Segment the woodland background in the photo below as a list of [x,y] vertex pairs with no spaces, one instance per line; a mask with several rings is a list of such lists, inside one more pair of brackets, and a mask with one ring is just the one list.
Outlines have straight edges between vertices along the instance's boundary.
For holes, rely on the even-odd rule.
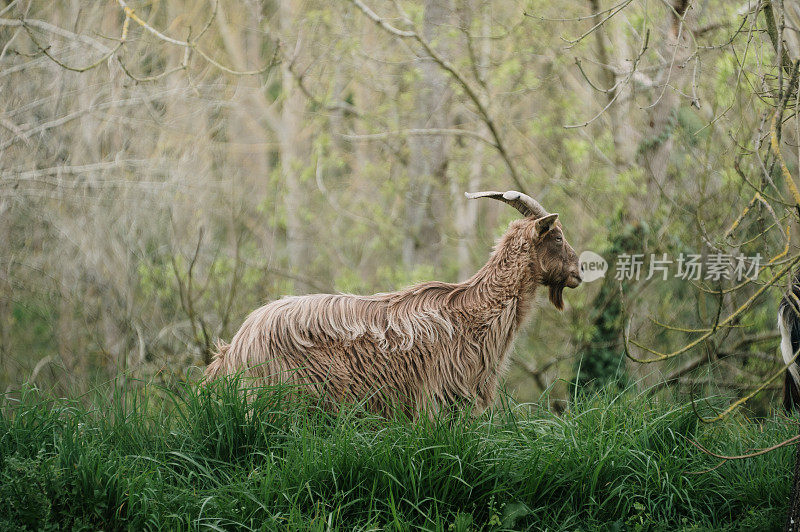
[[[742,396],[767,383],[754,408],[768,409],[781,384],[767,379],[781,369],[774,314],[797,253],[798,159],[797,76],[800,10],[795,2],[583,1],[232,1],[0,1],[0,386],[7,391],[29,381],[61,393],[100,381],[198,379],[217,338],[229,339],[251,309],[288,293],[390,291],[420,280],[462,281],[476,271],[516,213],[502,203],[465,201],[463,191],[521,189],[558,214],[575,250],[593,250],[612,262],[618,253],[759,253],[771,262],[755,282],[615,281],[613,276],[566,292],[567,309],[559,314],[543,298],[517,347],[506,388],[518,400],[532,400],[547,389],[557,405],[579,390],[605,386]],[[646,366],[625,357],[626,335],[632,357],[662,359]]]

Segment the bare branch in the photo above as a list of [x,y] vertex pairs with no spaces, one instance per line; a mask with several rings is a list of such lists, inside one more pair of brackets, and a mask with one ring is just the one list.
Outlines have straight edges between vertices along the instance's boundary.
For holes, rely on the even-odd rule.
[[497,149],[497,145],[491,140],[485,137],[479,133],[468,130],[458,129],[426,128],[428,129],[410,129],[368,134],[346,134],[340,133],[339,135],[348,140],[381,140],[394,137],[411,136],[463,136],[477,139]]
[[44,21],[32,19],[10,19],[0,18],[0,26],[19,27],[30,26],[59,36],[65,38],[79,41],[92,47],[104,54],[108,54],[111,49],[98,41],[89,37],[69,31]]
[[790,445],[796,442],[800,441],[800,435],[797,435],[783,441],[767,448],[761,449],[753,453],[741,455],[723,455],[712,452],[697,442],[685,436],[680,435],[690,443],[703,452],[708,455],[725,461],[734,460],[739,460],[751,458],[762,455],[785,446]]
[[351,1],[370,19],[386,31],[400,38],[410,38],[416,41],[433,61],[450,74],[462,88],[477,109],[479,114],[489,130],[494,140],[494,146],[506,164],[516,185],[524,191],[525,187],[500,135],[496,122],[483,98],[469,80],[462,74],[448,61],[435,50],[430,43],[415,31],[400,30],[389,24],[368,7],[360,0]]
[[[800,255],[797,255],[791,260],[781,269],[766,283],[758,290],[742,305],[723,320],[698,338],[688,343],[682,347],[670,353],[662,353],[629,339],[627,331],[624,335],[624,340],[625,354],[633,361],[641,363],[651,363],[668,359],[673,358],[686,352],[695,347],[710,337],[716,332],[730,323],[748,309],[759,296],[788,272],[794,264],[800,261]],[[653,357],[642,359],[637,358],[632,355],[629,350],[629,344],[632,344],[654,355]]]
[[[195,51],[207,61],[219,69],[233,75],[246,76],[262,74],[274,66],[273,62],[269,63],[262,68],[254,70],[240,71],[232,69],[216,61],[200,48],[195,40],[189,40],[183,41],[169,37],[151,26],[137,15],[133,9],[128,6],[126,0],[117,0],[126,15],[144,29],[164,42],[178,46],[191,49]],[[205,32],[210,25],[210,21],[200,34],[201,35]],[[216,6],[214,11],[216,13]]]

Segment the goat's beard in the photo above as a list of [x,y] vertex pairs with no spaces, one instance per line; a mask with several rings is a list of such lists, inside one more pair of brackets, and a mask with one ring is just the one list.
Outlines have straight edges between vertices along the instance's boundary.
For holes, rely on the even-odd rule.
[[564,307],[563,296],[564,284],[559,284],[557,285],[551,285],[549,288],[549,300],[558,310],[562,311]]

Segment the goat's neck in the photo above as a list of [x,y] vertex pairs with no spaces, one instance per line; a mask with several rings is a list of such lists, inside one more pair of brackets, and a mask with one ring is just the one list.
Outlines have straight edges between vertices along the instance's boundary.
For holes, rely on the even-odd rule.
[[513,331],[519,326],[530,307],[538,283],[534,272],[531,267],[532,248],[533,244],[521,227],[513,227],[500,239],[487,263],[470,279],[466,283],[468,287],[468,310],[475,319],[490,321],[500,315],[512,304],[514,317]]

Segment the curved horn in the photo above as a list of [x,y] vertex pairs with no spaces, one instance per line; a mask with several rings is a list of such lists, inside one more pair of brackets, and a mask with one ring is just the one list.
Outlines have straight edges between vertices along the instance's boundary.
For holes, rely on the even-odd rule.
[[538,202],[526,194],[512,190],[504,192],[490,191],[477,192],[473,193],[465,192],[465,196],[470,199],[474,199],[483,197],[487,197],[501,201],[514,207],[525,216],[532,216],[540,218],[549,214]]

